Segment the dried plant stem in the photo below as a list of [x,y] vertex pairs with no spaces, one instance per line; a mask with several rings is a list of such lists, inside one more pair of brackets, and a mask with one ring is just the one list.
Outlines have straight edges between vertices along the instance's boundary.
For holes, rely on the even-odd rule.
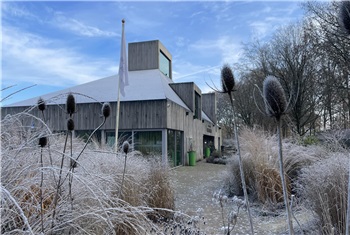
[[41,227],[41,231],[44,235],[44,230],[43,213],[43,182],[44,178],[43,171],[43,156],[42,158],[43,153],[43,149],[41,146],[40,151],[40,169],[41,173],[40,186],[40,213]]
[[[51,153],[50,142],[48,138],[47,145],[49,156],[50,165],[52,168],[53,164],[52,157]],[[42,110],[42,115],[44,123],[46,123],[46,119],[43,111]],[[55,182],[57,182],[56,179],[55,173],[53,171],[53,178]]]
[[[221,198],[219,202],[220,204],[221,209],[221,213],[223,225],[224,229],[226,225],[225,224],[224,210],[223,201],[222,203],[222,198]],[[222,196],[221,194],[220,197],[222,197]],[[229,222],[228,225],[229,227]]]
[[291,213],[294,219],[297,223],[300,229],[301,233],[301,235],[304,235],[304,232],[301,226],[301,225],[295,216],[292,209],[293,207],[293,201],[294,195],[291,195],[291,204],[290,202]]
[[[89,142],[97,130],[98,130],[105,124],[106,120],[106,118],[104,118],[103,122],[91,133],[86,142],[83,148],[77,157],[75,161],[77,162],[79,158],[87,146]],[[72,167],[71,168],[72,170]]]
[[55,217],[56,213],[56,209],[58,200],[58,196],[61,184],[62,174],[64,161],[66,146],[67,146],[68,134],[66,136],[63,152],[61,162],[59,176],[57,184],[56,193],[54,199],[53,206],[54,204],[52,216],[52,220],[51,229],[53,229],[54,225]]
[[[82,149],[75,160],[73,159],[72,154],[71,152],[71,156],[70,161],[71,162],[69,171],[65,177],[62,183],[69,177],[69,184],[72,184],[73,179],[74,167],[77,164],[78,160],[84,151],[88,144],[91,139],[96,132],[98,130],[105,124],[106,120],[106,118],[104,118],[103,122],[91,133]],[[71,138],[71,147],[72,145],[72,136]]]
[[243,191],[246,205],[249,218],[251,233],[252,234],[254,234],[254,230],[252,218],[251,214],[250,209],[249,203],[247,190],[244,173],[243,166],[240,149],[238,134],[238,131],[236,121],[235,113],[234,109],[233,100],[231,93],[229,93],[229,97],[230,99],[233,116],[233,123],[234,127],[235,137],[236,144],[239,161],[240,174],[242,183]]
[[74,170],[74,166],[78,163],[78,160],[84,151],[88,144],[91,139],[96,132],[98,130],[105,124],[106,118],[105,118],[103,122],[92,132],[85,143],[85,144],[75,160],[71,157],[71,161],[70,168],[64,179],[61,184],[62,185],[68,177],[72,174],[71,171]]
[[[73,205],[72,188],[72,184],[74,169],[73,167],[72,174],[69,175],[69,197],[71,205],[71,210],[73,210]],[[70,162],[72,162],[73,156],[73,146],[72,146],[73,144],[72,139],[73,135],[73,131],[70,131]],[[72,164],[74,164],[73,162]]]
[[[350,216],[350,162],[348,162],[348,188],[347,205],[346,221],[345,226],[346,226],[345,233],[347,235],[349,235]],[[349,160],[350,158],[350,152],[349,154]]]
[[281,122],[279,119],[275,119],[277,120],[277,132],[279,151],[279,155],[280,175],[282,183],[282,186],[284,199],[287,215],[287,220],[289,228],[289,233],[290,235],[294,235],[294,231],[293,226],[291,212],[288,200],[288,195],[285,177],[283,162],[282,147],[281,128]]
[[124,181],[126,170],[127,155],[127,153],[125,153],[124,166],[122,180],[120,188],[118,197],[120,198],[122,194],[123,187]]
[[[229,230],[229,234],[232,232],[235,227],[237,223],[237,218],[232,225],[231,231],[229,228],[228,232]],[[238,206],[237,213],[238,216],[240,209],[241,206]],[[229,223],[230,225],[230,220]]]

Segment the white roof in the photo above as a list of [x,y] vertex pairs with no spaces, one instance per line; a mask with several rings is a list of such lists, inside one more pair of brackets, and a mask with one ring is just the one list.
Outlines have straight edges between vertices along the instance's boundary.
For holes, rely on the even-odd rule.
[[[155,100],[161,100],[168,99],[174,102],[188,110],[190,110],[182,100],[168,84],[173,82],[158,69],[151,70],[129,71],[128,78],[129,76],[129,85],[124,87],[125,96],[120,95],[120,101],[132,101]],[[108,77],[104,78],[58,91],[50,93],[40,96],[48,105],[53,104],[65,104],[67,95],[71,92],[74,93],[75,97],[77,103],[92,103],[97,102],[101,103],[106,102],[117,102],[118,79],[118,75]],[[37,104],[39,97],[32,98],[5,106],[6,107],[32,106]],[[202,110],[202,118],[208,122],[213,123],[207,115]]]
[[[154,100],[168,99],[178,104],[188,110],[190,109],[187,106],[169,85],[173,81],[167,77],[158,69],[153,70],[129,71],[129,85],[124,88],[125,96],[120,95],[120,101],[131,101]],[[55,92],[40,96],[42,98],[49,104],[64,104],[66,101],[67,94],[71,92],[75,94],[76,103],[111,102],[117,102],[118,79],[118,75],[115,75],[79,85]],[[7,106],[31,106],[36,104],[39,98],[39,97],[29,99],[14,103]]]

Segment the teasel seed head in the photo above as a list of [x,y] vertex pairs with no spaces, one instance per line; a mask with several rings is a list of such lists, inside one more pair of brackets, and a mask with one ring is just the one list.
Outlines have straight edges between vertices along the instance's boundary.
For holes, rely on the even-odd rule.
[[67,128],[69,131],[73,131],[75,127],[74,120],[71,118],[70,117],[67,121]]
[[72,168],[76,168],[77,166],[77,161],[73,159],[71,159],[70,162],[70,167]]
[[105,102],[102,107],[102,113],[105,118],[109,117],[111,112],[111,108],[110,103],[106,102]]
[[67,97],[66,104],[66,108],[67,112],[71,117],[73,113],[74,115],[76,108],[76,104],[75,99],[72,93],[69,93]]
[[263,93],[265,104],[266,111],[267,115],[271,116],[276,118],[276,120],[280,120],[281,116],[286,113],[285,112],[287,108],[287,102],[284,90],[283,90],[282,86],[277,78],[273,76],[267,76],[264,81],[263,84]]
[[38,100],[37,105],[38,105],[38,109],[41,111],[44,111],[46,108],[46,104],[44,100],[40,97]]
[[47,137],[40,137],[39,140],[39,145],[42,149],[43,148],[47,145]]
[[123,152],[126,154],[129,152],[129,142],[128,141],[124,141],[122,147]]
[[346,34],[350,35],[350,1],[343,1],[340,3],[339,16],[339,23],[342,29]]
[[228,64],[226,64],[222,67],[221,72],[221,78],[222,88],[224,93],[228,93],[230,94],[233,90],[234,92],[235,82],[234,76],[232,70]]

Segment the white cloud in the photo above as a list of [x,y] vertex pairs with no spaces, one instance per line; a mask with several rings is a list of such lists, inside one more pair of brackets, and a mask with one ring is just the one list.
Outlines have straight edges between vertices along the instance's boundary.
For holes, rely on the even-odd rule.
[[[270,35],[280,27],[295,21],[296,17],[294,13],[300,9],[299,3],[291,3],[279,3],[279,5],[269,6],[271,5],[265,7],[260,10],[256,11],[250,13],[250,18],[255,20],[249,20],[248,23],[249,27],[251,28],[252,38],[262,39]],[[276,3],[271,2],[275,5]]]
[[3,75],[3,83],[7,84],[11,84],[31,81],[32,83],[55,86],[66,86],[79,84],[91,81],[105,76],[109,76],[118,72],[117,68],[112,61],[105,59],[88,58],[71,49],[55,47],[55,42],[33,34],[21,32],[14,28],[3,27],[2,43]]
[[230,64],[238,62],[240,58],[243,51],[242,48],[241,43],[237,41],[238,40],[231,36],[222,36],[214,40],[200,40],[190,45],[190,49],[194,50],[195,52],[207,57],[212,57],[210,58],[217,57],[218,64],[228,63]]
[[82,22],[78,20],[73,18],[69,18],[57,12],[53,20],[53,24],[58,27],[62,29],[67,30],[79,35],[91,37],[112,37],[120,35],[114,32],[102,30],[96,27],[91,26],[87,25]]
[[190,62],[185,61],[181,60],[182,61],[173,61],[174,68],[173,73],[173,78],[174,82],[194,82],[201,90],[204,93],[212,91],[208,84],[213,87],[215,86],[218,87],[220,86],[220,71],[221,65],[214,66],[210,66],[196,65]]
[[278,28],[291,22],[295,19],[294,18],[288,17],[266,17],[265,19],[258,21],[251,22],[249,25],[251,27],[252,35],[253,38],[257,38],[261,39],[264,38],[269,35],[272,35]]
[[26,20],[35,20],[39,22],[41,22],[41,19],[37,16],[29,11],[23,6],[14,2],[3,2],[1,3],[2,17],[6,18],[9,17],[15,17],[22,18]]

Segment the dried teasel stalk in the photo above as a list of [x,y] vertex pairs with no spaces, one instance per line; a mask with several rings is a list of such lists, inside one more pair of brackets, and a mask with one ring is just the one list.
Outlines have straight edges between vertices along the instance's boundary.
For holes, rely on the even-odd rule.
[[227,93],[231,94],[232,91],[234,91],[235,83],[234,75],[233,74],[232,70],[229,66],[228,64],[224,64],[221,70],[221,75],[222,91],[223,93]]
[[294,230],[293,226],[291,209],[289,204],[287,184],[286,185],[285,172],[283,162],[282,146],[281,127],[281,116],[284,115],[287,109],[287,102],[284,90],[283,90],[282,86],[276,77],[272,76],[267,76],[263,83],[263,94],[265,103],[266,113],[268,115],[275,118],[277,122],[277,131],[279,151],[278,153],[279,157],[279,161],[280,175],[282,183],[283,194],[285,206],[286,207],[287,219],[289,230],[289,235],[294,235]]
[[67,113],[71,116],[75,113],[76,109],[76,103],[74,95],[71,93],[69,93],[66,100],[66,109]]
[[37,102],[38,109],[41,111],[44,111],[46,108],[46,102],[40,97]]
[[263,94],[265,102],[266,114],[268,115],[276,118],[276,120],[280,120],[281,116],[286,113],[287,106],[287,102],[285,94],[281,84],[280,83],[276,77],[272,76],[267,76],[264,81],[263,84]]
[[102,109],[102,113],[105,118],[108,118],[110,116],[111,112],[111,108],[110,103],[107,102],[103,104]]
[[127,154],[129,150],[129,142],[128,141],[124,141],[123,146],[122,144],[122,149],[125,154]]
[[235,91],[235,81],[234,76],[232,70],[229,66],[229,65],[226,64],[222,67],[221,72],[222,93],[226,93],[228,94],[230,99],[233,116],[233,120],[235,137],[238,159],[239,161],[240,173],[242,185],[244,196],[246,202],[248,215],[250,224],[251,234],[254,234],[254,229],[252,217],[251,215],[249,203],[247,190],[244,172],[243,162],[242,160],[238,135],[238,129],[236,123],[235,111],[233,101],[232,92]]
[[47,145],[47,137],[40,137],[39,140],[39,145],[42,149],[43,148]]
[[73,131],[75,127],[74,120],[71,118],[70,117],[67,121],[67,128],[69,131]]

